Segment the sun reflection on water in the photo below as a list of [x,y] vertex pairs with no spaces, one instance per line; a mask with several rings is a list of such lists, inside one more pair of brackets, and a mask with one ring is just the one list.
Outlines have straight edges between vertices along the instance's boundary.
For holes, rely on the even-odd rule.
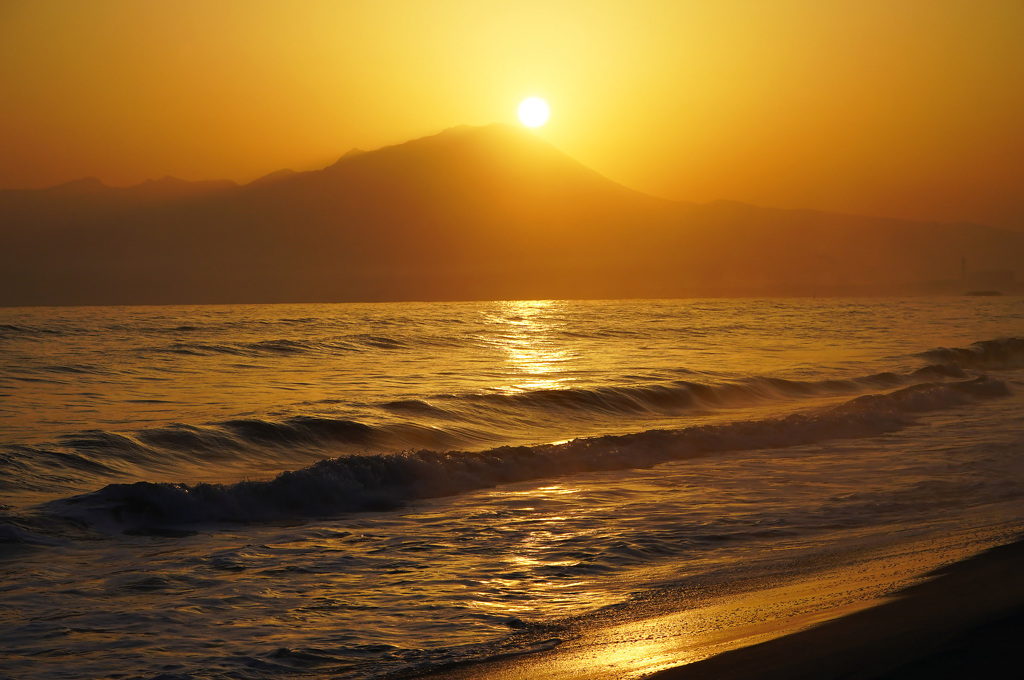
[[587,607],[598,607],[611,601],[597,589],[585,564],[589,557],[579,551],[578,546],[586,542],[587,537],[598,532],[585,502],[581,502],[580,495],[587,492],[586,488],[564,483],[558,483],[527,490],[490,490],[487,495],[505,507],[515,508],[515,516],[509,519],[507,531],[516,537],[494,564],[492,577],[479,580],[473,606],[482,612],[530,618],[537,615],[539,605],[549,615],[568,615],[585,603]]
[[494,387],[497,391],[508,394],[550,389],[562,389],[573,380],[566,369],[576,357],[559,341],[558,334],[566,323],[557,313],[562,305],[558,301],[543,300],[539,301],[514,301],[502,302],[495,313],[487,315],[487,323],[494,326],[494,331],[487,340],[505,356],[505,372],[511,382]]

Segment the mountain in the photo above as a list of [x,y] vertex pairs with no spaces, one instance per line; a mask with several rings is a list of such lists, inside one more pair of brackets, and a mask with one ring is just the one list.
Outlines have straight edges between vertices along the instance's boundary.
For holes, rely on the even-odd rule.
[[107,187],[94,178],[34,191],[0,191],[0,304],[125,304],[631,297],[666,297],[698,295],[852,294],[925,291],[960,292],[962,257],[972,270],[1023,272],[1024,234],[975,225],[923,223],[802,211],[773,210],[726,202],[699,205],[666,201],[625,188],[590,170],[524,129],[498,124],[480,127],[464,126],[375,151],[351,151],[327,168],[309,172],[278,171],[242,187],[230,182],[185,182],[170,178],[123,189]]

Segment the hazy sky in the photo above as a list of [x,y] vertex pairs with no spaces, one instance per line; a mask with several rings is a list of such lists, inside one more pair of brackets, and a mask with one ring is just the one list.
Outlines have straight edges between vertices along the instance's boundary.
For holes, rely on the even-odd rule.
[[698,0],[614,2],[401,0],[264,2],[257,0],[0,0],[0,188],[40,187],[90,175],[119,186],[168,175],[194,180],[228,178],[244,182],[281,168],[310,169],[326,166],[351,147],[371,149],[466,123],[516,122],[516,106],[526,96],[539,95],[550,103],[551,119],[535,133],[612,179],[656,196],[700,202],[729,198],[763,205],[946,220],[969,220],[1024,228],[1024,0]]

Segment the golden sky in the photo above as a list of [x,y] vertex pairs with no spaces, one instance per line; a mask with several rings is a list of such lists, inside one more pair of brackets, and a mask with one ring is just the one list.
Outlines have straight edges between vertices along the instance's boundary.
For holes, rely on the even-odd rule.
[[1024,4],[1019,0],[705,0],[648,1],[315,0],[288,2],[249,0],[0,0],[0,188],[40,187],[91,175],[118,186],[169,175],[191,180],[227,178],[244,182],[284,167],[300,170],[324,167],[353,146],[370,150],[461,124],[516,123],[516,106],[528,95],[542,96],[551,106],[551,119],[535,133],[609,178],[659,197],[701,202],[728,198],[762,205],[953,221],[966,220],[1024,228]]

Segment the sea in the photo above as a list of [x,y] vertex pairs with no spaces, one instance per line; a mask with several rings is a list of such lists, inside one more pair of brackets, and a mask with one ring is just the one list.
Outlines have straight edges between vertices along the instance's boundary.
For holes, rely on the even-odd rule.
[[[145,678],[150,679],[409,678],[492,660],[550,652],[610,622],[640,621],[879,557],[905,564],[940,565],[1018,536],[1024,518],[1024,297],[843,298],[733,299],[25,308],[0,308],[0,678]],[[844,591],[848,600],[885,594],[915,574],[890,574],[886,582]],[[710,625],[724,630],[767,614],[725,607]],[[640,677],[637,668],[604,677]]]

